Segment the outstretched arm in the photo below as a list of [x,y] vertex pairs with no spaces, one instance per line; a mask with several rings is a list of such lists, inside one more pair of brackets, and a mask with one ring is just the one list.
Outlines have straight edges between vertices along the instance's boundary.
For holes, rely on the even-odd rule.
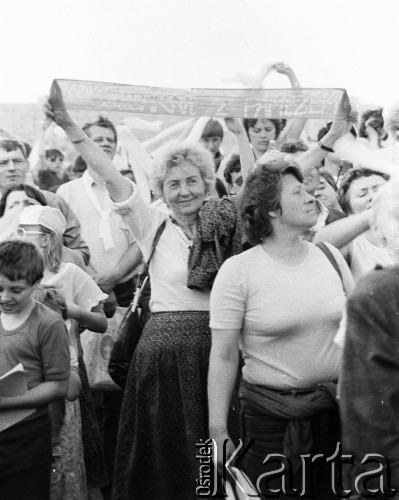
[[370,211],[366,211],[340,219],[329,224],[320,229],[315,235],[314,242],[322,241],[330,243],[339,249],[349,244],[354,239],[365,231],[369,229]]
[[[304,128],[306,124],[307,119],[295,119],[290,122],[288,126],[283,132],[279,138],[278,138],[280,143],[283,140],[294,141],[298,141]],[[277,63],[272,66],[278,73],[283,74],[287,76],[293,89],[300,89],[301,86],[292,68],[284,63]]]
[[255,163],[255,159],[250,145],[249,140],[244,127],[241,118],[227,117],[226,116],[225,121],[227,128],[236,135],[239,147],[240,162],[241,168],[241,174],[245,183],[245,181],[249,172]]
[[85,133],[73,120],[66,109],[62,94],[61,88],[57,82],[53,81],[48,101],[45,105],[45,114],[64,130],[70,140],[74,145],[79,153],[86,162],[105,182],[111,198],[117,202],[125,201],[132,194],[132,185],[125,177],[120,174],[114,166],[111,160]]
[[[319,166],[328,153],[328,150],[333,148],[335,144],[338,140],[349,132],[352,125],[352,121],[338,120],[335,119],[328,133],[322,138],[320,142],[314,145],[308,150],[297,157],[295,161],[299,164],[304,177],[307,177],[312,169]],[[322,149],[321,145],[325,147],[329,149]]]

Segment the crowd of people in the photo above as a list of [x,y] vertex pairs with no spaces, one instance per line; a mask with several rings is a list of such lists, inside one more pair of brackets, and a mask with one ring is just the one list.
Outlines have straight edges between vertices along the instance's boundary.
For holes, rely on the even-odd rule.
[[[339,446],[354,459],[344,472],[340,487],[358,498],[377,489],[383,497],[399,486],[399,432],[397,425],[399,364],[398,309],[399,188],[393,162],[379,152],[396,150],[399,121],[392,112],[387,121],[383,109],[369,109],[356,118],[330,121],[319,133],[317,142],[304,139],[306,119],[244,118],[206,118],[198,140],[168,143],[153,156],[148,186],[129,164],[123,169],[114,166],[119,139],[116,126],[104,116],[82,127],[68,114],[59,85],[53,82],[33,163],[29,161],[29,145],[15,139],[0,138],[0,496],[1,500],[187,500],[225,493],[226,460],[234,455],[240,440],[246,447],[233,464],[247,475],[260,498],[291,498],[295,493],[322,500],[338,497],[331,461]],[[149,260],[151,291],[144,329],[132,356],[124,390],[97,391],[90,388],[80,335],[83,330],[104,334],[116,307],[130,307],[143,265]],[[68,166],[66,152],[46,145],[46,130],[56,125],[63,130],[76,157]],[[204,471],[197,449],[212,442],[214,484],[203,482]],[[293,89],[300,87],[294,72],[282,63],[274,68],[287,76]],[[382,457],[383,466],[378,471],[362,459],[370,453]],[[13,386],[13,371],[21,362],[25,376],[22,385]],[[228,151],[221,149],[226,132],[233,136],[236,146]]]

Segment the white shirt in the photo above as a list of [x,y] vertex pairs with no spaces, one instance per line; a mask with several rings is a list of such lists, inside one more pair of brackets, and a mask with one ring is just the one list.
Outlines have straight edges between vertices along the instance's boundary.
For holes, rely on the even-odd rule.
[[149,258],[154,238],[158,228],[165,219],[167,220],[166,226],[159,240],[150,263],[151,295],[150,306],[151,312],[170,311],[185,311],[190,310],[205,311],[209,310],[209,303],[210,291],[191,290],[187,287],[188,265],[188,257],[192,243],[185,235],[178,225],[173,223],[169,215],[144,201],[137,186],[135,186],[133,194],[129,199],[119,203],[113,203],[113,207],[116,212],[122,215],[126,224],[131,230],[142,251],[145,261]]
[[[111,210],[112,203],[104,183],[95,181],[86,169],[81,178],[73,180],[60,186],[57,192],[69,205],[79,220],[81,227],[82,236],[89,248],[91,256],[87,271],[94,277],[97,273],[111,272],[128,249],[134,242],[133,235],[123,222],[122,218]],[[133,271],[121,279],[120,283],[128,280],[134,273]]]

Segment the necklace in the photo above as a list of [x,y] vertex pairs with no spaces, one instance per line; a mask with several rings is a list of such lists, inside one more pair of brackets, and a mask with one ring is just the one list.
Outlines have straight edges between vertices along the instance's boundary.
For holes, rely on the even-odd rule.
[[195,220],[193,224],[189,225],[183,224],[180,222],[186,222],[185,219],[180,219],[180,221],[174,217],[172,216],[171,215],[171,219],[174,224],[179,227],[186,237],[191,241],[195,239],[197,231],[197,226],[198,220]]

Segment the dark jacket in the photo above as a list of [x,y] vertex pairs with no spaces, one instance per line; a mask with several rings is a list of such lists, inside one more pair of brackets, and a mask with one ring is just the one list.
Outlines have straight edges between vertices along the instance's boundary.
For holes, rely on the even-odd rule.
[[359,280],[347,304],[347,329],[340,382],[340,406],[342,422],[342,437],[344,453],[354,454],[355,465],[343,467],[348,470],[349,480],[352,487],[357,476],[367,470],[375,470],[379,467],[374,463],[369,465],[360,463],[366,455],[372,453],[380,454],[389,461],[391,486],[399,489],[399,267],[371,271]]

